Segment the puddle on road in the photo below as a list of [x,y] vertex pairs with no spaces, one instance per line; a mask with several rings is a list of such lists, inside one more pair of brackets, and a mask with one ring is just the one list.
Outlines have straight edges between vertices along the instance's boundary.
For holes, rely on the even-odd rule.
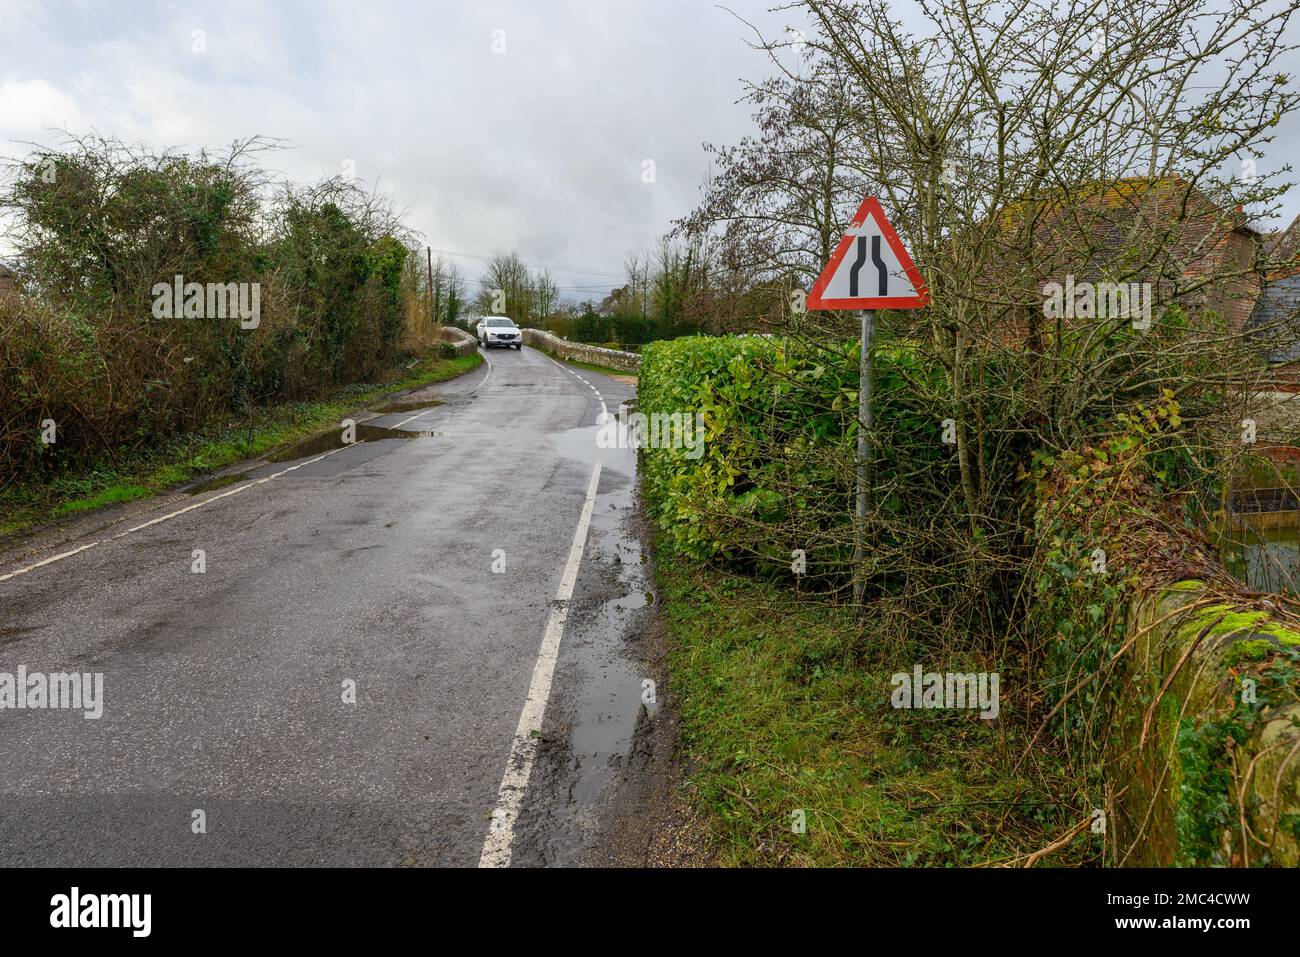
[[[343,442],[343,429],[337,428],[273,452],[266,457],[268,462],[279,463],[308,457],[342,447],[346,444],[359,444],[387,439],[402,440],[440,436],[445,433],[431,430],[413,430],[389,428],[371,425],[367,423],[358,423],[355,427],[355,443]],[[213,477],[184,489],[188,495],[197,495],[217,490],[250,479],[250,473],[242,472]],[[392,406],[370,411],[403,412],[421,408],[428,408],[442,403],[425,401],[417,403],[396,403]]]
[[[342,447],[346,444],[359,444],[386,439],[412,439],[439,436],[445,433],[431,430],[410,430],[381,427],[362,422],[355,425],[355,443],[344,443],[341,427],[298,442],[267,455],[267,462],[279,463],[307,457]],[[213,477],[184,489],[188,495],[197,495],[217,490],[250,479],[250,473],[242,472]],[[397,402],[368,411],[386,414],[432,408],[443,403],[437,400],[425,400],[418,402]]]
[[[582,630],[587,640],[579,650],[579,660],[586,674],[571,737],[572,754],[578,774],[571,791],[572,801],[589,806],[600,798],[605,787],[623,765],[631,751],[641,713],[652,716],[658,708],[658,704],[643,702],[645,670],[627,656],[626,638],[644,622],[637,612],[648,607],[652,600],[645,591],[636,591],[625,596],[607,601],[600,606],[592,619],[583,623]],[[638,582],[627,582],[631,587],[644,588],[644,578]]]
[[[599,462],[603,469],[611,469],[627,476],[635,475],[636,463],[635,452],[629,448],[601,448],[600,443],[602,433],[601,426],[592,426],[547,435],[560,456],[592,464]],[[611,433],[605,432],[607,438]]]
[[[643,683],[650,676],[635,645],[650,623],[654,599],[646,552],[633,529],[635,478],[596,497],[583,565],[586,581],[596,581],[596,595],[613,595],[603,600],[578,596],[564,635],[566,666],[576,668],[574,691],[566,709],[567,745],[559,754],[564,762],[548,775],[553,792],[538,795],[548,821],[539,828],[537,850],[546,864],[557,865],[577,863],[596,836],[602,810],[615,795],[616,778],[631,764],[641,723],[651,719],[659,707],[653,696],[647,702]],[[591,461],[597,451],[593,429],[580,429],[554,436],[560,448],[574,450],[570,457]],[[630,477],[635,475],[635,454],[629,450],[600,450],[602,462]]]
[[636,453],[629,440],[628,431],[623,419],[624,407],[620,407],[619,411],[603,424],[569,430],[548,435],[549,440],[561,456],[593,464],[599,462],[602,466],[628,476],[636,476]]
[[336,428],[315,437],[297,443],[268,456],[268,462],[284,462],[315,455],[352,444],[359,444],[387,439],[397,439],[401,440],[434,437],[443,434],[432,430],[419,431],[389,428],[370,425],[366,423],[358,423],[355,427],[355,443],[344,443],[343,429]]

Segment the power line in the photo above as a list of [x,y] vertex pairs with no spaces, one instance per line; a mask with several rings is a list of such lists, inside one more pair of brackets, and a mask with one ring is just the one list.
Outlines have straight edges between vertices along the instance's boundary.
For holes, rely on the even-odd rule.
[[[596,286],[571,286],[555,284],[554,288],[565,291],[574,292],[595,292],[610,291],[611,287],[606,285]],[[469,281],[488,288],[494,288],[489,280],[480,278],[478,279],[470,279]]]
[[[622,274],[614,274],[557,266],[548,267],[521,261],[521,265],[534,269],[538,269],[575,274],[586,275],[623,280],[627,277]],[[433,252],[437,252],[443,255],[475,259],[489,262],[497,257],[484,255],[446,250],[430,247]]]

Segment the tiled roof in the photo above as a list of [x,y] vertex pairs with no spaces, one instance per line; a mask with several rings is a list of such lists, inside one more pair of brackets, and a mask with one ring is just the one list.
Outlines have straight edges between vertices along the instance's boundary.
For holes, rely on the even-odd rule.
[[[1041,268],[1050,277],[1067,270],[1089,277],[1137,275],[1146,280],[1189,278],[1214,274],[1222,264],[1231,234],[1259,235],[1239,212],[1231,212],[1179,177],[1141,178],[1078,186],[1057,200],[1049,195],[1039,203],[1033,233]],[[1023,226],[1023,219],[1035,209],[1028,201],[1017,201],[1002,211],[1001,222],[1008,231]]]
[[1297,216],[1287,228],[1279,232],[1270,234],[1265,238],[1264,247],[1264,252],[1269,259],[1275,261],[1286,261],[1295,259],[1300,252],[1300,216]]

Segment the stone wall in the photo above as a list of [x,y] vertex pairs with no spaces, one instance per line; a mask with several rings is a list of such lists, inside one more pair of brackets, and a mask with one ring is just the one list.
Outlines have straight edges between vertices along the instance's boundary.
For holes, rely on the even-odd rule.
[[440,332],[440,338],[452,344],[458,355],[463,355],[473,352],[477,349],[477,341],[474,336],[456,327],[444,325]]
[[580,343],[573,343],[541,330],[526,328],[523,332],[525,343],[546,353],[557,357],[585,362],[635,374],[639,371],[641,356],[637,353],[608,349]]
[[1107,810],[1116,863],[1132,866],[1300,866],[1300,706],[1294,690],[1300,631],[1283,620],[1271,598],[1225,598],[1198,581],[1186,581],[1144,596],[1130,611],[1128,681],[1115,711],[1117,725],[1105,768],[1111,805]]

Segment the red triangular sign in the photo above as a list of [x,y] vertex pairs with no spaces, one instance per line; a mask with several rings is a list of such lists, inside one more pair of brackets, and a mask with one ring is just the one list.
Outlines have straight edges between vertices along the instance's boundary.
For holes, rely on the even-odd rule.
[[927,305],[930,300],[928,289],[906,249],[886,217],[877,199],[873,195],[864,200],[826,266],[812,287],[806,301],[807,308],[811,310],[873,309],[915,309]]

